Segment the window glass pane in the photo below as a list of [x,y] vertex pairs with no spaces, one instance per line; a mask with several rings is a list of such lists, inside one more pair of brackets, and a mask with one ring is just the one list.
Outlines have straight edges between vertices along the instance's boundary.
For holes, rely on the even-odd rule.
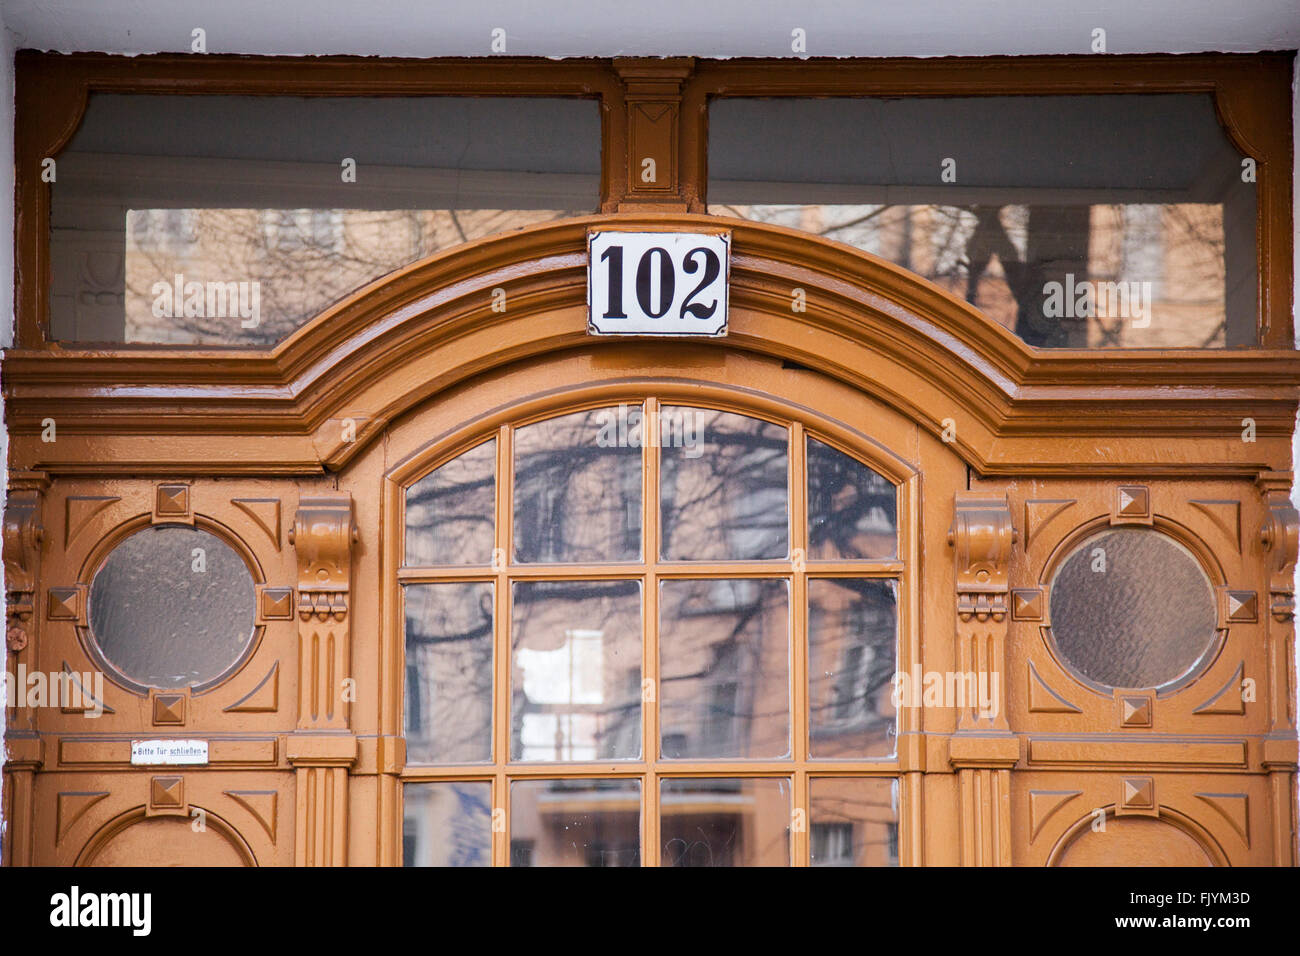
[[1242,157],[1220,126],[1210,94],[782,99],[717,98],[709,108],[709,211],[797,228],[856,246],[911,270],[965,299],[1030,344],[1041,347],[1230,347],[1256,345],[1256,184],[1242,181]]
[[263,346],[279,341],[316,314],[375,278],[455,245],[518,227],[596,210],[599,192],[600,124],[598,103],[579,99],[490,97],[321,97],[172,95],[92,93],[82,124],[57,160],[58,177],[52,191],[52,251],[51,335],[55,340]]
[[713,410],[666,406],[661,411],[661,433],[672,424],[691,439],[674,444],[669,440],[661,449],[661,554],[668,560],[780,559],[788,555],[788,429],[751,417]]
[[619,438],[618,421],[640,420],[640,406],[586,411],[550,419],[517,429],[514,435],[515,478],[514,499],[514,550],[518,562],[594,562],[639,560],[641,553],[641,484],[642,456],[638,439]]
[[817,440],[809,438],[807,444],[809,558],[817,559],[856,558],[891,558],[897,555],[896,488],[892,483],[857,460]]
[[1050,588],[1051,634],[1066,663],[1086,679],[1105,687],[1148,688],[1175,682],[1200,667],[1216,645],[1217,610],[1213,588],[1196,558],[1173,539],[1153,530],[1128,528],[1105,532],[1082,543],[1065,559]]
[[485,867],[491,865],[491,784],[487,782],[433,782],[429,783],[406,783],[403,787],[404,816],[403,825],[403,866],[410,867]]
[[527,761],[571,761],[639,758],[641,751],[641,583],[637,581],[568,581],[560,582],[518,582],[513,585],[512,617],[513,649],[511,759]]
[[496,441],[492,438],[444,464],[409,488],[406,493],[406,565],[411,566],[456,565],[490,565],[495,538],[495,469]]
[[894,581],[838,578],[808,580],[810,755],[815,758],[887,757],[895,752],[896,727],[892,693],[897,664],[896,588]]
[[641,782],[633,779],[582,780],[543,780],[514,781],[511,785],[511,866],[530,866],[636,867],[640,865]]
[[791,818],[791,787],[788,778],[662,779],[660,804],[661,865],[682,867],[789,866],[789,826]]
[[809,837],[811,866],[898,866],[898,780],[893,778],[863,778],[836,777],[810,779]]
[[494,585],[490,582],[412,584],[404,587],[405,615],[405,728],[409,764],[481,762],[492,759],[492,724]]
[[718,579],[661,582],[660,674],[661,752],[665,758],[782,758],[790,755],[789,594],[786,580]]
[[254,581],[246,563],[228,544],[209,532],[188,526],[158,525],[135,532],[116,546],[95,574],[90,588],[88,613],[92,640],[109,667],[131,684],[162,688],[211,685],[243,659],[254,637]]

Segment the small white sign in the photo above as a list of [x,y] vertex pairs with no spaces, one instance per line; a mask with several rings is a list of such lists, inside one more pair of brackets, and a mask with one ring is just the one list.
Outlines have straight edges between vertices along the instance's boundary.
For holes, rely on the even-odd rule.
[[207,740],[133,740],[131,744],[131,764],[136,765],[206,765],[209,761]]
[[589,333],[597,335],[724,336],[727,330],[730,234],[700,234],[669,232],[627,232],[597,231],[589,234],[589,262],[588,279]]

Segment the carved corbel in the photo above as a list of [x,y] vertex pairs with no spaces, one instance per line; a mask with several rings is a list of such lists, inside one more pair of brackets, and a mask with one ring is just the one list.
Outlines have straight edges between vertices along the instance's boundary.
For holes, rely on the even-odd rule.
[[40,523],[40,516],[45,478],[39,475],[25,475],[12,477],[4,512],[3,551],[6,588],[6,643],[9,651],[16,654],[22,652],[30,643],[36,618],[35,609],[41,547],[44,539],[44,531]]
[[[1270,692],[1270,730],[1263,743],[1263,765],[1268,771],[1274,799],[1279,807],[1293,804],[1293,775],[1296,769],[1295,724],[1291,706],[1293,695],[1295,588],[1294,577],[1300,543],[1300,514],[1289,499],[1293,475],[1288,472],[1264,472],[1256,481],[1267,508],[1260,534],[1268,574],[1269,614],[1266,618]],[[1294,866],[1297,858],[1295,833],[1287,813],[1275,815],[1272,837],[1275,866]]]
[[347,721],[342,699],[343,681],[349,676],[350,654],[349,601],[352,547],[360,535],[353,518],[353,503],[349,493],[302,498],[288,539],[298,557],[298,605],[300,648],[298,729],[346,729]]
[[287,738],[286,754],[297,777],[296,797],[295,860],[301,866],[347,865],[347,811],[350,767],[356,762],[357,741],[349,730],[348,711],[350,676],[350,596],[353,546],[359,537],[350,493],[302,497],[288,538],[298,557],[298,617],[299,647],[297,730]]
[[[1300,534],[1300,515],[1288,496],[1289,487],[1275,487],[1279,481],[1261,477],[1260,483],[1267,509],[1266,519],[1260,533],[1260,540],[1267,555],[1270,596],[1270,612],[1275,621],[1284,622],[1294,619],[1295,599],[1295,571]],[[1289,486],[1289,474],[1285,482]]]
[[1006,713],[1006,641],[1008,624],[1009,566],[1017,536],[1006,497],[982,492],[960,491],[955,494],[955,513],[948,540],[954,551],[956,570],[957,660],[963,679],[952,682],[952,686],[965,688],[966,699],[949,702],[958,708],[957,731],[949,741],[949,760],[958,775],[962,864],[967,865],[1011,865],[1010,771],[1019,759],[1019,741],[1010,731]]

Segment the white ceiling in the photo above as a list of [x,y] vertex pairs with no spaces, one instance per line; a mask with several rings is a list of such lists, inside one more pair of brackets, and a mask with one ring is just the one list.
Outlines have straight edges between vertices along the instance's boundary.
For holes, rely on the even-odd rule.
[[908,56],[1089,53],[1094,27],[1106,30],[1106,53],[1286,50],[1300,48],[1300,0],[848,0],[655,0],[649,3],[602,0],[254,0],[0,0],[4,26],[13,34],[14,46],[71,52],[93,50],[129,54],[189,50],[194,27],[204,28],[209,53],[280,54],[352,54],[409,57],[490,55],[493,28],[504,28],[508,54],[554,56],[666,55],[730,56],[791,56],[791,32],[796,28],[806,31],[808,56]]

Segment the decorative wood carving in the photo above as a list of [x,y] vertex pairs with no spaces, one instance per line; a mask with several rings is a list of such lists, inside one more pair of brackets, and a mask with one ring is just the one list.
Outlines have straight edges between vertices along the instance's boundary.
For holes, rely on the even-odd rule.
[[224,708],[224,712],[273,712],[278,710],[278,674],[279,662],[277,661],[254,688],[234,703]]
[[1120,794],[1115,811],[1116,816],[1133,815],[1158,816],[1159,811],[1155,795],[1155,783],[1153,778],[1148,776],[1125,776],[1120,779]]
[[1196,797],[1211,806],[1225,818],[1247,846],[1250,847],[1249,812],[1249,796],[1244,793],[1197,793]]
[[1205,514],[1224,534],[1232,543],[1237,552],[1240,553],[1242,544],[1241,537],[1241,502],[1237,500],[1216,500],[1193,500],[1188,503]]
[[190,488],[188,484],[176,483],[164,483],[157,486],[155,493],[152,523],[184,523],[193,524],[194,518],[192,510]]
[[1028,665],[1028,708],[1031,713],[1082,713],[1081,709],[1067,700],[1049,686],[1038,673],[1032,661]]
[[1125,728],[1152,728],[1153,722],[1155,696],[1153,692],[1130,691],[1116,691],[1115,695],[1118,713],[1118,725]]
[[614,68],[625,86],[624,99],[627,126],[625,158],[626,194],[616,201],[618,210],[645,209],[649,203],[656,209],[684,211],[689,208],[689,199],[682,191],[680,174],[682,138],[680,134],[682,87],[694,68],[691,59],[646,59],[628,58],[614,60]]
[[349,731],[349,716],[345,693],[350,676],[350,620],[348,600],[351,586],[352,548],[360,534],[353,517],[353,500],[348,492],[302,498],[288,539],[298,555],[299,666],[297,732],[289,736],[287,755],[297,774],[295,859],[299,865],[347,865],[347,818],[349,768],[356,760],[357,740]]
[[1294,801],[1294,776],[1297,766],[1296,729],[1294,706],[1296,690],[1293,679],[1295,654],[1295,572],[1300,543],[1300,516],[1290,499],[1293,476],[1290,472],[1261,472],[1256,481],[1267,509],[1265,521],[1260,533],[1260,541],[1266,552],[1269,594],[1269,615],[1266,619],[1270,713],[1268,735],[1264,742],[1263,766],[1268,769],[1274,802],[1272,844],[1274,866],[1294,866],[1298,861]]
[[1260,540],[1269,557],[1270,612],[1275,621],[1286,622],[1294,619],[1295,568],[1300,547],[1300,514],[1289,499],[1291,475],[1287,473],[1270,472],[1261,474],[1258,480],[1268,511],[1265,523],[1260,533]]
[[65,524],[64,547],[69,547],[77,536],[85,529],[92,519],[112,504],[120,500],[118,496],[69,496],[65,503]]
[[1063,806],[1083,792],[1079,790],[1055,791],[1035,790],[1029,793],[1030,825],[1030,838],[1031,842],[1038,834],[1042,828],[1043,824]]
[[1143,485],[1121,485],[1116,487],[1112,506],[1111,525],[1130,524],[1152,525],[1153,521],[1149,489]]
[[46,483],[44,476],[26,476],[25,481],[16,477],[8,493],[4,516],[3,553],[6,595],[6,644],[8,652],[18,656],[31,642],[36,624],[36,594],[38,586],[41,548],[45,537],[41,521],[43,487]]
[[277,551],[281,549],[281,506],[279,498],[246,498],[244,499],[232,499],[231,503],[250,516],[253,520],[267,535],[273,543]]
[[1031,541],[1035,540],[1048,523],[1077,502],[1073,499],[1033,499],[1025,502],[1024,546],[1028,547]]
[[1008,622],[1008,570],[1016,535],[1007,498],[974,491],[957,491],[954,496],[955,512],[948,538],[955,555],[958,667],[966,675],[972,675],[984,699],[958,708],[957,734],[950,741],[949,758],[958,775],[961,817],[961,860],[964,865],[1011,865],[1010,769],[1019,759],[1019,741],[1010,731],[1006,713],[1006,642]]
[[1227,682],[1208,699],[1194,709],[1193,714],[1215,715],[1222,714],[1240,715],[1245,713],[1245,703],[1243,694],[1244,662],[1241,662]]

